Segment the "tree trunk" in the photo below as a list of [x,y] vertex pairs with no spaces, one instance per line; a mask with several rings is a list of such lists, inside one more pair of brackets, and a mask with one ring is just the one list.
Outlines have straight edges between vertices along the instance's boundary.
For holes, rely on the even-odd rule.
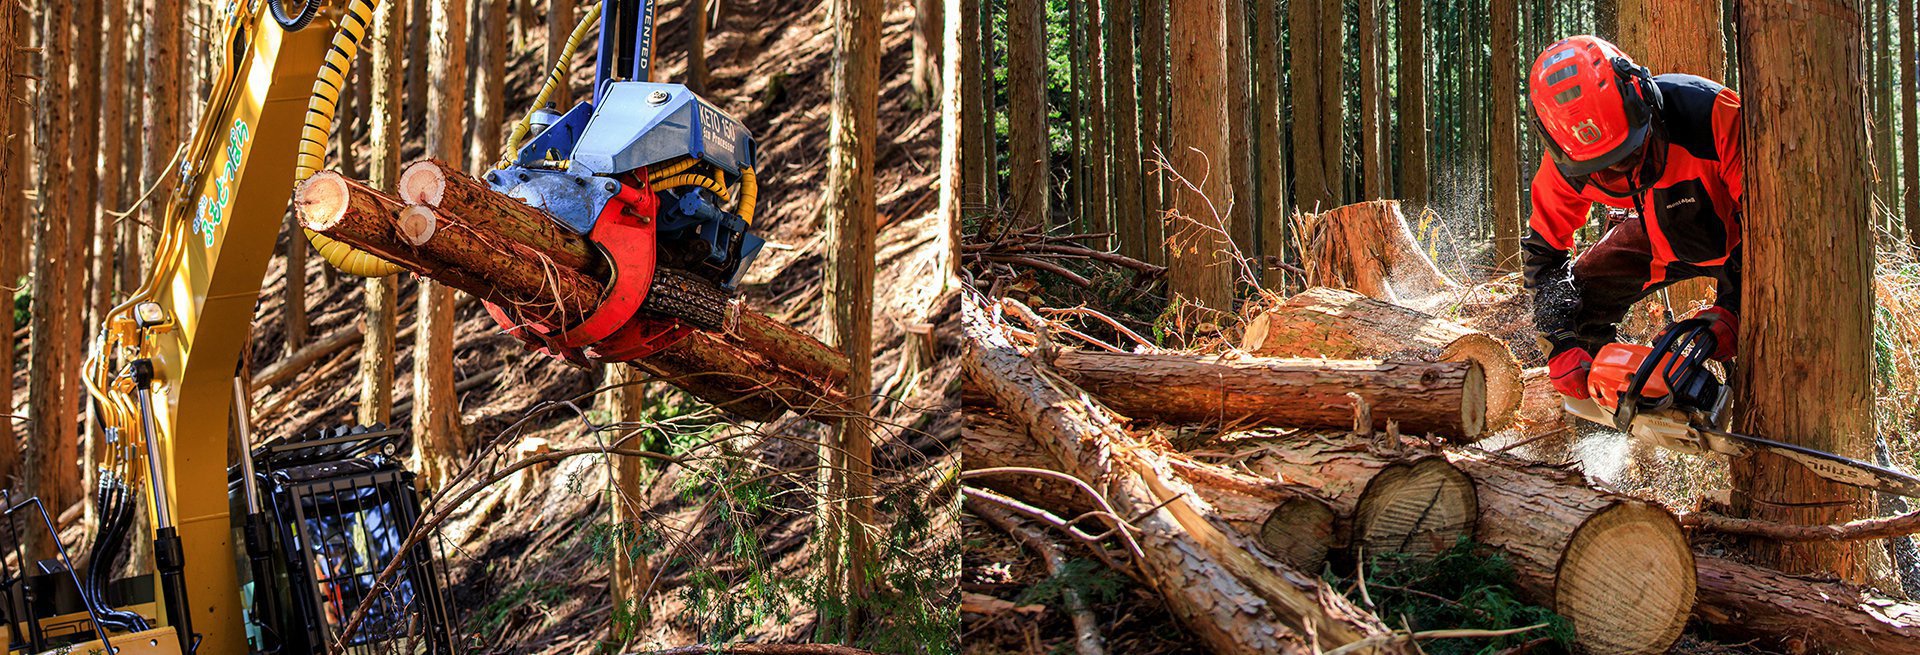
[[[957,17],[947,23],[949,56],[956,59],[959,67],[956,82],[949,80],[948,95],[958,94],[957,99],[950,99],[949,103],[957,103],[959,124],[956,128],[959,140],[958,183],[963,191],[958,199],[961,205],[985,206],[988,201],[994,163],[988,159],[987,142],[994,137],[987,121],[989,115],[986,94],[992,85],[983,64],[981,35],[982,17],[986,3],[981,0],[958,0],[959,6],[950,4],[956,0],[949,0],[948,14]],[[956,216],[953,220],[957,225],[961,220]]]
[[281,311],[287,353],[295,352],[306,344],[309,328],[306,301],[307,280],[306,275],[306,256],[310,246],[299,229],[297,217],[290,211],[284,221],[288,235],[285,259],[284,282]]
[[1103,24],[1106,14],[1105,0],[1087,0],[1089,7],[1083,14],[1082,33],[1086,40],[1087,52],[1083,60],[1088,73],[1086,101],[1088,106],[1089,162],[1086,172],[1090,215],[1094,223],[1108,226],[1116,235],[1110,242],[1118,245],[1120,252],[1139,258],[1144,254],[1148,241],[1142,234],[1145,222],[1113,213],[1110,149],[1110,130],[1105,98],[1107,90]]
[[1321,177],[1331,200],[1316,211],[1348,202],[1347,177],[1344,154],[1346,150],[1345,109],[1346,80],[1344,73],[1345,49],[1345,0],[1321,0],[1317,20],[1320,50],[1316,64],[1324,68],[1316,78],[1320,83],[1319,120],[1316,126],[1321,130],[1320,143],[1325,150],[1320,152]]
[[[1208,509],[1156,454],[1122,428],[1119,419],[1069,385],[1049,380],[1032,361],[1020,355],[990,323],[984,310],[969,302],[963,309],[963,323],[971,343],[962,362],[968,379],[1005,411],[1013,424],[1025,427],[1063,471],[1100,488],[1121,516],[1136,516],[1144,576],[1209,651],[1229,655],[1315,652],[1314,647],[1331,649],[1384,634],[1386,627],[1314,577],[1291,570],[1245,538],[1227,534],[1204,516]],[[1402,652],[1402,648],[1383,646],[1372,653]],[[1312,634],[1318,643],[1306,644],[1300,635]],[[1216,12],[1215,30],[1225,29]],[[1175,48],[1183,41],[1176,31]]]
[[[1140,150],[1143,159],[1155,159],[1165,155],[1170,129],[1168,119],[1168,13],[1167,0],[1141,0],[1139,51],[1140,79],[1140,111],[1138,120],[1141,143]],[[1169,206],[1169,192],[1164,175],[1152,167],[1143,168],[1142,181],[1143,199],[1141,224],[1145,232],[1142,242],[1146,262],[1164,264],[1165,254],[1162,217]]]
[[[687,86],[697,94],[703,95],[707,94],[707,83],[710,76],[706,56],[708,36],[710,26],[711,10],[708,5],[708,0],[691,0],[683,7],[691,34],[688,44],[688,77]],[[931,96],[922,94],[922,99]]]
[[1383,96],[1381,42],[1384,32],[1380,12],[1379,0],[1358,0],[1358,21],[1361,113],[1360,133],[1363,191],[1364,199],[1369,200],[1386,198],[1390,167],[1385,158],[1386,126],[1391,119],[1383,115]]
[[1001,169],[997,124],[999,108],[997,97],[998,89],[994,78],[1001,61],[995,56],[996,38],[994,28],[994,2],[985,0],[981,4],[982,20],[980,24],[981,32],[978,42],[982,56],[981,78],[982,104],[981,118],[984,124],[981,165],[983,174],[984,204],[1002,209],[999,180]]
[[[175,169],[167,168],[176,146],[184,139],[181,124],[182,105],[179,91],[184,83],[181,58],[183,10],[181,0],[145,0],[146,56],[145,116],[148,123],[143,140],[145,144],[142,154],[142,180],[153,189],[154,198],[166,198],[172,191]],[[166,203],[149,202],[141,212],[147,228],[142,235],[140,252],[153,253]]]
[[911,33],[913,52],[913,58],[910,70],[910,82],[919,98],[930,104],[934,98],[939,97],[941,80],[939,75],[941,50],[939,45],[944,32],[943,23],[942,0],[914,0],[914,13]]
[[1340,152],[1338,142],[1328,143],[1322,122],[1338,120],[1338,110],[1325,105],[1321,77],[1337,70],[1337,66],[1322,65],[1322,49],[1315,36],[1321,34],[1321,3],[1314,0],[1289,2],[1289,41],[1291,89],[1292,148],[1294,180],[1294,204],[1297,210],[1307,212],[1325,211],[1337,206],[1336,181],[1328,177],[1328,158],[1339,160]]
[[1246,352],[1267,357],[1377,358],[1401,361],[1471,361],[1478,364],[1486,377],[1488,430],[1501,430],[1513,420],[1524,394],[1520,366],[1506,346],[1487,334],[1447,320],[1343,290],[1314,287],[1249,320],[1241,346]]
[[[645,501],[646,459],[613,455],[610,500],[617,542],[612,554],[613,564],[610,587],[615,616],[645,617],[647,591],[652,583],[652,569],[641,538],[645,533]],[[603,398],[609,401],[612,419],[617,422],[636,425],[648,420],[645,375],[635,368],[616,365],[606,367],[605,383],[611,387]],[[632,635],[622,635],[622,631],[636,627],[615,619],[612,623],[613,643],[625,643]],[[645,448],[636,435],[623,447],[632,449]]]
[[[86,303],[81,291],[86,270],[84,226],[90,220],[73,189],[79,178],[80,156],[73,153],[76,95],[71,70],[76,57],[72,32],[76,28],[75,5],[64,3],[48,3],[42,42],[45,72],[40,85],[45,102],[42,109],[47,128],[41,144],[47,154],[42,169],[42,214],[33,222],[35,271],[33,276],[28,410],[31,438],[24,465],[24,492],[39,497],[50,514],[59,514],[83,496],[77,445],[80,349],[68,346],[85,330],[82,311]],[[40,530],[28,530],[24,540],[29,555],[36,558],[53,557],[55,547]]]
[[1257,252],[1256,233],[1256,218],[1258,214],[1258,197],[1253,168],[1254,148],[1247,146],[1253,142],[1251,118],[1253,85],[1247,27],[1246,0],[1226,0],[1226,60],[1227,78],[1225,82],[1228,147],[1225,151],[1228,161],[1229,186],[1227,195],[1216,200],[1227,214],[1230,252],[1235,256],[1244,256]]
[[[821,546],[828,549],[827,597],[847,609],[841,626],[822,620],[822,634],[851,644],[861,633],[866,600],[875,582],[867,577],[874,557],[865,527],[875,524],[872,491],[873,424],[868,417],[871,407],[875,267],[877,219],[873,161],[879,135],[877,116],[882,45],[880,31],[884,8],[882,0],[834,0],[830,6],[835,47],[831,81],[829,164],[825,216],[828,250],[825,299],[829,340],[847,357],[850,367],[846,385],[848,417],[841,421],[834,439],[820,445],[822,504],[819,517]],[[1042,159],[1028,203],[1039,197],[1034,218],[1044,222],[1045,190],[1044,95],[1028,109],[1038,111],[1036,152]],[[1033,21],[1028,47],[1044,46],[1044,6],[1037,6],[1012,12],[1010,22]],[[1044,70],[1044,56],[1029,60],[1032,89],[1020,93],[1044,91],[1037,73]]]
[[1435,83],[1428,76],[1427,25],[1424,19],[1424,2],[1398,2],[1399,9],[1398,113],[1399,129],[1399,197],[1417,212],[1426,210],[1430,202],[1429,192],[1430,184],[1427,103],[1428,88]]
[[1009,193],[1006,206],[1016,224],[1022,226],[1043,226],[1048,224],[1048,168],[1049,160],[1046,88],[1046,3],[1042,0],[1007,0],[1008,163]]
[[1143,254],[1150,258],[1155,250],[1162,247],[1159,237],[1164,231],[1158,224],[1160,220],[1157,215],[1149,215],[1143,208],[1142,182],[1143,160],[1141,144],[1133,33],[1134,0],[1106,0],[1107,33],[1105,59],[1105,110],[1112,136],[1109,144],[1110,211],[1114,225],[1138,226]]
[[1379,300],[1418,308],[1451,299],[1445,293],[1458,289],[1458,284],[1446,276],[1420,248],[1414,238],[1396,201],[1373,201],[1344,206],[1318,214],[1300,216],[1298,223],[1308,284],[1350,289]]
[[1867,54],[1873,58],[1876,75],[1868,91],[1872,146],[1874,159],[1874,176],[1876,196],[1881,200],[1870,207],[1886,207],[1888,230],[1898,229],[1889,218],[1896,203],[1897,180],[1895,154],[1895,122],[1894,106],[1892,25],[1887,21],[1889,0],[1874,0],[1870,20],[1865,21],[1867,26],[1877,26],[1877,43]]
[[[547,42],[544,59],[550,65],[558,61],[560,53],[571,33],[577,24],[575,0],[548,0],[547,31]],[[550,100],[559,112],[564,113],[574,105],[571,85],[562,83],[555,90]]]
[[485,166],[500,156],[504,143],[503,129],[507,114],[505,90],[507,71],[507,0],[474,0],[483,3],[476,14],[484,16],[484,28],[476,37],[481,40],[476,49],[480,57],[477,68],[478,83],[474,93],[474,124],[471,151],[465,160],[479,166]]
[[[1871,234],[1864,107],[1857,101],[1832,101],[1862,98],[1859,1],[1840,3],[1831,14],[1776,0],[1750,0],[1739,4],[1738,26],[1741,73],[1750,184],[1745,199],[1745,289],[1741,364],[1735,386],[1736,429],[1861,460],[1871,456],[1873,439]],[[1736,459],[1731,466],[1735,510],[1752,518],[1803,524],[1841,523],[1868,515],[1873,510],[1861,490],[1826,481],[1787,459],[1763,452]],[[1852,543],[1774,543],[1759,541],[1749,547],[1757,562],[1791,573],[1831,573],[1856,584],[1867,578],[1865,550],[1875,546]]]
[[[1476,439],[1485,429],[1486,400],[1483,371],[1473,362],[1426,363],[1244,357],[1235,359],[1180,354],[1148,355],[1063,351],[1054,363],[1069,380],[1095,394],[1121,415],[1166,423],[1224,426],[1268,425],[1327,428],[1354,426],[1357,402],[1371,411],[1372,425],[1379,428],[1394,420],[1409,434],[1434,433],[1453,438]],[[1358,402],[1347,394],[1359,394]]]
[[[1657,73],[1688,73],[1723,82],[1727,79],[1727,61],[1723,28],[1724,19],[1721,2],[1663,2],[1659,0],[1621,0],[1618,4],[1619,43],[1637,62]],[[1665,289],[1665,300],[1683,317],[1712,300],[1714,283],[1710,278],[1698,278],[1681,282]]]
[[[980,123],[972,112],[978,109],[970,101],[978,97],[978,80],[968,66],[977,66],[978,52],[965,52],[967,33],[977,33],[978,0],[940,0],[943,4],[943,14],[952,18],[943,24],[940,99],[942,122],[939,197],[941,220],[950,230],[950,247],[958,249],[960,242],[960,232],[967,203],[979,201],[973,195],[977,186],[975,164],[967,159],[978,154],[970,149],[977,139]],[[954,278],[958,278],[960,258],[956,256],[952,258]]]
[[[0,109],[0,289],[6,302],[0,308],[0,407],[8,417],[0,421],[0,485],[13,488],[20,463],[21,441],[15,429],[14,379],[16,355],[15,322],[12,300],[21,275],[18,253],[24,248],[21,229],[33,222],[23,193],[29,181],[24,103],[6,103]],[[26,62],[23,53],[26,37],[32,30],[29,17],[17,3],[0,3],[0,97],[16,98],[21,96],[25,85]]]
[[99,107],[100,190],[99,209],[94,213],[93,244],[92,290],[88,335],[97,334],[116,290],[118,257],[116,246],[119,235],[117,220],[106,210],[120,210],[133,200],[129,193],[138,189],[138,181],[123,175],[124,166],[127,85],[121,81],[125,78],[127,21],[131,14],[117,6],[101,16],[102,34],[109,35],[98,46],[102,64],[100,78],[103,89]]
[[1257,142],[1256,157],[1260,243],[1258,254],[1262,257],[1261,285],[1268,290],[1284,293],[1287,285],[1284,269],[1266,262],[1270,257],[1283,261],[1289,260],[1291,232],[1289,220],[1291,209],[1287,194],[1287,150],[1283,142],[1281,37],[1280,32],[1282,17],[1278,0],[1257,0],[1253,21],[1256,98],[1254,109]]
[[[1229,184],[1230,153],[1225,102],[1227,41],[1225,14],[1230,0],[1203,0],[1182,6],[1171,18],[1172,67],[1179,71],[1172,88],[1172,113],[1181,119],[1175,122],[1167,156],[1173,172],[1187,182],[1174,184],[1173,215],[1167,218],[1169,291],[1201,309],[1230,313],[1233,309],[1234,271],[1229,251],[1230,217],[1225,213],[1232,194]],[[1127,128],[1132,122],[1122,117],[1120,127]],[[1126,191],[1117,187],[1116,195]]]
[[1902,160],[1904,164],[1904,218],[1907,238],[1911,248],[1920,253],[1920,48],[1916,48],[1916,40],[1920,40],[1920,9],[1913,0],[1901,0],[1900,7],[1901,104],[1904,116],[1902,138]]
[[[402,107],[398,100],[404,84],[406,40],[401,20],[407,7],[388,1],[377,6],[368,47],[372,101],[368,106],[370,146],[369,160],[370,184],[377,188],[392,188],[399,174]],[[393,424],[393,397],[397,338],[399,281],[394,275],[362,281],[366,312],[364,338],[359,359],[359,404],[355,414],[359,423],[368,424]]]
[[[424,279],[418,288],[414,319],[417,323],[413,356],[413,387],[412,428],[420,444],[420,471],[429,489],[443,489],[469,450],[453,380],[454,289]],[[467,0],[430,0],[431,25],[429,75],[435,80],[457,80],[466,79]],[[428,85],[426,152],[447,162],[452,167],[461,169],[464,147],[465,90],[458,85],[438,83]]]
[[1517,120],[1518,100],[1521,89],[1517,74],[1525,65],[1516,54],[1518,10],[1515,0],[1491,0],[1492,42],[1490,98],[1492,102],[1489,171],[1489,190],[1492,195],[1491,207],[1494,224],[1494,270],[1509,272],[1519,270],[1519,242],[1522,217],[1520,213],[1520,184]]

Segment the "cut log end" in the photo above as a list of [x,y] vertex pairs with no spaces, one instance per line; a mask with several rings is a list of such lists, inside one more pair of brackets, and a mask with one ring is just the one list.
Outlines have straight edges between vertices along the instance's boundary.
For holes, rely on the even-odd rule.
[[1335,538],[1335,513],[1325,503],[1312,498],[1302,496],[1283,500],[1262,522],[1257,542],[1265,552],[1302,571],[1318,571],[1324,565]]
[[1461,419],[1460,423],[1462,436],[1468,442],[1476,440],[1487,433],[1488,401],[1487,376],[1483,367],[1475,363],[1466,373],[1465,380],[1462,390]]
[[345,178],[336,172],[321,171],[308,178],[296,191],[294,203],[303,225],[316,230],[325,230],[333,227],[345,217],[350,203],[351,191]]
[[396,218],[396,230],[410,245],[423,246],[432,239],[438,227],[439,219],[434,210],[426,206],[415,204],[404,208]]
[[412,163],[405,168],[399,178],[397,186],[397,194],[404,203],[437,207],[443,204],[447,182],[440,166],[437,162],[427,160]]
[[1428,560],[1473,534],[1479,509],[1472,479],[1443,458],[1430,457],[1409,463],[1396,463],[1382,470],[1371,479],[1362,493],[1352,519],[1352,542],[1364,554],[1398,553],[1417,561]]
[[1444,347],[1438,356],[1441,361],[1471,361],[1479,364],[1485,383],[1485,410],[1492,429],[1503,428],[1512,422],[1522,402],[1524,387],[1521,369],[1511,352],[1500,342],[1485,334],[1471,333],[1461,336]]
[[1574,534],[1563,554],[1555,581],[1555,610],[1569,620],[1579,641],[1592,652],[1634,654],[1667,652],[1682,632],[1694,606],[1696,593],[1696,570],[1692,552],[1676,520],[1669,511],[1649,503],[1628,500],[1593,515]]

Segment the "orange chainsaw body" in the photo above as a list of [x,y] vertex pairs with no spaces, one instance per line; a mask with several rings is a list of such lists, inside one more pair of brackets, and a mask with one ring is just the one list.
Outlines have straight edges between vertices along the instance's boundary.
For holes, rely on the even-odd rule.
[[[1652,349],[1646,346],[1622,343],[1613,343],[1602,347],[1593,360],[1588,377],[1589,394],[1601,405],[1610,410],[1618,410],[1619,395],[1625,392]],[[1663,398],[1670,393],[1666,380],[1675,365],[1675,355],[1668,354],[1662,358],[1659,370],[1647,380],[1640,393],[1641,398],[1649,400]]]

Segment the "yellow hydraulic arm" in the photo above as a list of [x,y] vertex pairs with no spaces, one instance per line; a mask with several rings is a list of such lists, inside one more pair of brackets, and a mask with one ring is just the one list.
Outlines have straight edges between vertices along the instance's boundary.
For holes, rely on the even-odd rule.
[[[175,171],[174,189],[161,208],[162,228],[149,276],[137,291],[109,315],[105,330],[86,358],[85,380],[101,420],[125,437],[102,457],[102,465],[120,467],[130,481],[149,477],[145,453],[155,453],[151,516],[175,525],[184,556],[187,616],[200,639],[198,654],[236,655],[248,652],[229,509],[227,468],[233,403],[232,382],[276,237],[281,228],[295,179],[297,153],[323,153],[333,104],[311,102],[323,86],[337,90],[353,53],[338,51],[337,35],[357,42],[370,24],[371,1],[356,0],[357,7],[321,12],[318,20],[298,32],[281,28],[261,0],[239,0],[226,5],[216,46],[222,65],[211,96]],[[138,652],[178,652],[172,625],[146,633],[113,637],[113,647]],[[152,361],[151,424],[146,425],[126,366],[139,359]],[[325,121],[313,126],[309,105],[325,104]],[[383,274],[382,262],[361,260],[361,273]],[[176,641],[191,645],[194,637],[182,634]]]

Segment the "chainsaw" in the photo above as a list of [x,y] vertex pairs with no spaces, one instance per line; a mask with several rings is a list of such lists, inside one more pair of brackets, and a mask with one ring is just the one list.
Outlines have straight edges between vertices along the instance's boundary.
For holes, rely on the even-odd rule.
[[1704,364],[1717,347],[1708,319],[1690,319],[1678,322],[1651,346],[1620,343],[1606,344],[1595,356],[1588,377],[1590,399],[1564,398],[1564,408],[1573,415],[1667,449],[1696,454],[1714,453],[1734,458],[1757,451],[1770,452],[1797,462],[1821,477],[1838,483],[1907,497],[1920,498],[1920,479],[1904,472],[1826,452],[1726,430],[1725,408],[1729,394],[1727,386]]

